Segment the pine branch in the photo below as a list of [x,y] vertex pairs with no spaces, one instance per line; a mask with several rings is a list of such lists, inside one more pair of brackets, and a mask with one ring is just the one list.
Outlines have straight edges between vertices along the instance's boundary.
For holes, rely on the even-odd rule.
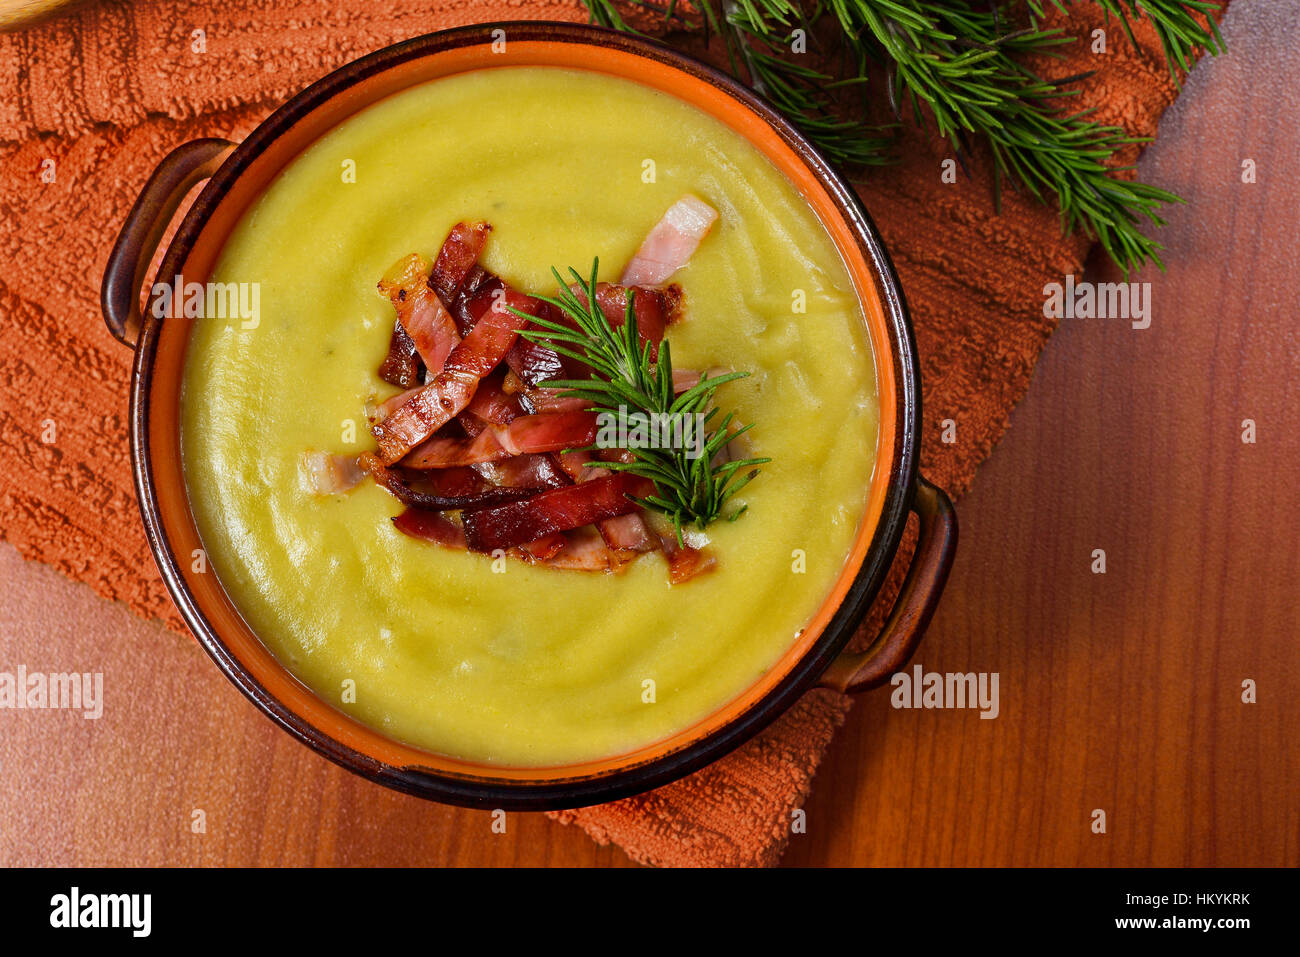
[[[1159,208],[1182,200],[1163,189],[1113,177],[1115,152],[1138,141],[1117,127],[1095,123],[1084,111],[1068,111],[1069,85],[1081,76],[1048,82],[1022,66],[1026,54],[1049,54],[1074,38],[1038,27],[1046,1],[1065,11],[1067,0],[1028,0],[1020,7],[1029,25],[1017,30],[1007,13],[1014,4],[995,3],[974,7],[963,0],[826,0],[801,4],[789,0],[699,0],[704,29],[722,33],[732,69],[788,116],[823,153],[852,172],[893,160],[890,128],[865,122],[866,109],[846,110],[847,92],[867,86],[873,62],[884,63],[888,101],[899,119],[907,106],[917,124],[933,121],[961,158],[975,140],[986,142],[992,157],[996,197],[1005,178],[1043,202],[1056,202],[1064,231],[1080,230],[1096,239],[1126,273],[1148,262],[1160,264],[1159,244],[1144,233],[1145,224],[1164,225]],[[1157,31],[1174,77],[1189,68],[1196,48],[1216,55],[1225,48],[1213,16],[1221,4],[1207,0],[1077,0],[1094,3],[1121,21],[1131,42],[1133,20],[1147,18]],[[795,59],[791,46],[797,30],[810,41],[818,21],[829,16],[845,66],[838,80]],[[617,14],[612,0],[583,0],[595,22],[609,23]]]
[[940,133],[960,150],[966,134],[979,135],[989,146],[994,163],[995,191],[1007,177],[1043,202],[1052,197],[1059,206],[1063,231],[1082,230],[1096,239],[1125,273],[1150,260],[1158,265],[1160,244],[1143,234],[1141,220],[1163,226],[1159,206],[1180,201],[1171,192],[1114,177],[1109,162],[1120,147],[1137,141],[1117,127],[1096,124],[1084,112],[1064,113],[1063,104],[1072,93],[1029,72],[1017,57],[1026,52],[1048,52],[1068,39],[1055,30],[1028,29],[1005,34],[996,12],[981,13],[956,0],[833,0],[830,5],[846,33],[868,33],[890,59],[895,99],[910,101],[918,124],[932,117]]
[[[803,55],[794,51],[797,39],[805,45],[812,40],[814,24],[788,0],[744,0],[723,4],[727,29],[722,32],[730,52],[733,48],[744,62],[751,85],[798,126],[803,134],[831,161],[852,170],[892,163],[895,138],[889,126],[864,123],[860,110],[846,109],[846,93],[869,83],[867,60],[858,53],[847,76],[837,79],[793,58]],[[704,11],[711,11],[711,4],[704,3]]]

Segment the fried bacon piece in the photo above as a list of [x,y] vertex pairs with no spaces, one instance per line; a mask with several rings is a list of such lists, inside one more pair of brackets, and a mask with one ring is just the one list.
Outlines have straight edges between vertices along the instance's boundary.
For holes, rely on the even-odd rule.
[[465,408],[473,398],[479,382],[499,364],[529,320],[510,311],[516,308],[527,315],[536,314],[537,300],[508,289],[499,301],[501,305],[485,311],[468,334],[449,354],[441,370],[429,384],[420,389],[402,405],[371,427],[379,448],[379,455],[384,464],[393,464]]
[[601,536],[590,525],[562,533],[564,545],[543,562],[550,567],[573,570],[596,571],[609,571],[613,565],[614,557]]
[[[559,376],[564,372],[564,365],[559,355],[547,347],[521,338],[517,340],[506,357],[506,363],[517,378],[530,385]],[[503,280],[484,269],[465,283],[467,288],[473,280],[473,292],[458,299],[452,310],[462,329],[471,329],[486,311],[510,288]],[[548,304],[538,303],[538,317],[558,321],[556,311]]]
[[564,365],[560,355],[545,346],[519,338],[505,360],[513,373],[530,386],[534,386],[544,381],[566,377]]
[[571,484],[571,480],[565,471],[557,465],[553,456],[545,454],[523,454],[500,460],[473,464],[471,468],[493,484],[513,488],[542,489],[553,488]]
[[498,290],[505,289],[505,283],[498,277],[479,266],[475,265],[466,276],[456,296],[450,304],[450,309],[463,337],[467,334],[482,315],[492,307],[498,296]]
[[521,501],[464,513],[466,539],[471,550],[489,552],[497,548],[508,548],[534,541],[552,533],[576,528],[629,512],[637,507],[628,495],[643,496],[653,493],[653,482],[626,473],[543,492]]
[[461,221],[454,226],[442,246],[432,268],[429,283],[444,303],[451,304],[470,272],[475,267],[492,227],[487,222],[477,221],[468,223]]
[[583,398],[563,396],[562,390],[532,387],[527,387],[518,394],[521,407],[531,414],[547,414],[585,411],[591,407],[591,402]]
[[[643,518],[643,511],[638,509],[634,512],[603,521],[597,525],[615,557],[620,557],[625,561],[632,561],[638,554],[654,550],[658,546],[658,540],[650,531]],[[596,457],[605,461],[632,462],[635,458],[628,450],[606,449],[596,453]],[[603,470],[596,469],[596,475],[610,474]]]
[[647,529],[641,516],[637,511],[605,520],[597,524],[600,532],[611,549],[621,552],[632,552],[627,558],[631,560],[635,555],[653,550],[656,546]]
[[[621,328],[626,319],[628,290],[632,290],[639,342],[643,345],[650,343],[652,359],[657,357],[657,346],[662,341],[667,327],[680,317],[682,297],[681,288],[675,284],[662,288],[652,288],[644,286],[628,286],[603,282],[596,284],[596,301],[603,315],[612,327]],[[581,303],[586,304],[586,291],[578,284],[569,287]]]
[[709,548],[696,548],[688,544],[679,544],[675,533],[668,521],[661,516],[657,516],[652,523],[653,529],[659,540],[668,562],[670,584],[680,584],[712,569],[717,562]]
[[[460,292],[452,303],[451,312],[463,335],[467,333],[510,287],[498,277],[476,265],[467,276]],[[561,377],[566,371],[564,363],[556,352],[545,346],[519,338],[506,355],[506,364],[517,379],[531,385],[553,378]],[[561,322],[562,316],[548,304],[538,302],[535,316]]]
[[[393,267],[378,284],[379,290],[394,304],[399,322],[427,369],[435,374],[441,370],[449,354],[459,345],[461,338],[455,322],[436,292],[429,285],[430,266],[425,258],[417,254],[411,254]],[[390,341],[390,357],[393,345]]]
[[[465,532],[462,522],[443,512],[426,511],[422,508],[407,508],[393,520],[394,527],[407,536],[453,549],[465,549]],[[569,540],[561,531],[510,550],[512,555],[528,562],[556,563],[556,558],[569,548]],[[570,556],[562,567],[569,568],[579,567]]]
[[505,425],[490,423],[471,439],[435,436],[425,441],[401,462],[404,466],[415,469],[441,469],[494,461],[520,455],[583,447],[594,443],[597,432],[597,419],[594,413],[578,411],[519,416]]
[[541,483],[530,486],[521,485],[509,487],[494,483],[478,472],[468,467],[422,471],[387,467],[372,453],[363,453],[359,460],[359,467],[406,506],[436,511],[489,507],[526,498],[550,486]]
[[458,420],[468,435],[475,436],[491,424],[507,424],[526,411],[520,396],[505,393],[502,385],[503,377],[494,373],[481,381],[473,399],[459,415]]
[[576,450],[562,452],[556,456],[561,466],[574,482],[583,482],[613,474],[606,470],[602,470],[595,462],[594,454],[588,450]]
[[414,343],[407,334],[400,319],[395,319],[388,352],[378,371],[380,378],[389,383],[405,389],[412,388],[420,383],[423,370],[423,364]]
[[718,212],[697,196],[688,193],[666,211],[663,217],[651,230],[625,269],[621,279],[622,285],[643,286],[655,286],[666,282],[676,271],[687,263],[718,218]]
[[356,456],[344,456],[318,451],[307,451],[302,453],[301,462],[306,474],[305,478],[307,490],[320,495],[339,494],[348,491],[357,485],[364,477],[365,473],[359,465]]
[[634,310],[641,340],[657,344],[662,341],[666,328],[680,317],[682,295],[680,286],[672,284],[660,289],[643,286],[627,286],[608,283],[598,283],[596,287],[597,305],[613,327],[621,327],[626,317],[628,289],[633,291]]
[[373,395],[368,399],[365,405],[365,412],[368,423],[372,431],[377,424],[381,422],[418,392],[423,387],[418,386],[393,395],[377,403]]
[[669,566],[669,582],[674,585],[681,584],[697,576],[713,569],[716,563],[715,557],[710,550],[697,549],[690,546],[677,547],[675,537],[669,535],[674,547],[664,546]]
[[[535,386],[546,380],[567,377],[565,360],[557,353],[548,347],[520,337],[507,355],[506,361],[512,373],[527,386]],[[562,322],[563,316],[549,304],[542,303],[539,317],[555,322]]]
[[549,563],[553,556],[565,548],[567,541],[565,533],[556,532],[547,535],[535,541],[513,549],[517,556],[527,561],[537,561]]
[[674,393],[679,395],[696,386],[705,375],[712,379],[725,374],[730,371],[723,367],[715,366],[704,371],[674,368],[673,373],[673,385]]
[[443,367],[448,356],[461,343],[461,337],[452,318],[434,292],[425,285],[422,292],[415,297],[415,305],[404,312],[399,305],[399,316],[407,333],[429,373],[436,375]]
[[410,388],[420,383],[425,366],[436,374],[464,333],[445,305],[454,301],[460,288],[475,264],[492,226],[483,222],[461,223],[455,225],[440,249],[437,260],[431,265],[424,257],[414,254],[401,261],[379,282],[379,289],[394,305],[398,313],[387,354],[379,369],[380,379],[403,388]]
[[[635,559],[638,554],[650,551],[657,547],[657,539],[650,534],[641,515],[641,510],[637,509],[626,514],[604,519],[596,523],[598,530],[609,552],[609,566],[618,571],[628,562]],[[595,457],[591,451],[580,450],[562,453],[559,458],[562,466],[575,482],[583,483],[614,474],[595,465]]]
[[465,535],[461,523],[451,516],[441,512],[408,507],[400,514],[392,519],[395,527],[401,532],[413,538],[431,542],[452,548],[463,549],[467,548]]

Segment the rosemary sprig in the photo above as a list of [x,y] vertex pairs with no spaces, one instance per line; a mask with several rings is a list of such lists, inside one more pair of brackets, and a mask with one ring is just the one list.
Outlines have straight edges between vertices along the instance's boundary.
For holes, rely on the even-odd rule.
[[[598,306],[596,292],[599,259],[595,259],[588,279],[570,267],[569,272],[575,284],[582,288],[585,302],[566,284],[557,269],[551,269],[559,288],[556,297],[534,296],[560,310],[573,322],[572,326],[514,311],[532,323],[521,335],[591,367],[591,378],[580,380],[548,380],[541,385],[590,402],[593,410],[616,413],[622,408],[647,415],[702,416],[703,434],[698,455],[685,448],[629,448],[632,458],[627,462],[592,462],[597,466],[614,471],[624,471],[652,480],[657,493],[637,500],[639,505],[668,515],[680,543],[684,524],[693,523],[701,530],[718,518],[729,500],[760,473],[758,467],[771,458],[747,458],[720,462],[718,454],[725,445],[752,428],[752,423],[732,429],[735,412],[728,412],[711,429],[706,428],[720,411],[712,403],[719,386],[750,375],[742,370],[711,377],[704,373],[695,387],[675,396],[670,343],[666,339],[659,344],[656,358],[651,356],[651,343],[640,344],[634,307],[635,291],[629,287],[624,323],[616,330]],[[745,511],[744,506],[729,517],[733,520]]]
[[[883,95],[899,120],[906,104],[919,124],[932,119],[964,165],[974,139],[987,144],[993,166],[995,198],[1005,178],[1042,202],[1055,201],[1064,231],[1080,230],[1095,238],[1125,272],[1159,259],[1160,244],[1145,235],[1146,224],[1163,225],[1159,208],[1181,200],[1166,190],[1114,177],[1116,151],[1138,140],[1063,106],[1077,77],[1051,81],[1036,76],[1022,65],[1024,54],[1052,54],[1055,47],[1075,39],[1037,26],[1047,3],[1068,10],[1067,0],[975,3],[958,0],[698,0],[704,28],[722,33],[733,74],[744,77],[794,122],[828,158],[860,175],[867,167],[893,161],[896,138],[890,126],[869,122],[870,102],[850,95],[869,90],[875,64],[883,64]],[[1131,43],[1134,19],[1149,19],[1160,39],[1172,74],[1189,69],[1196,48],[1218,55],[1225,47],[1213,15],[1222,4],[1210,0],[1070,0],[1095,3],[1121,23]],[[819,53],[824,65],[839,56],[838,79],[809,65],[791,46],[798,29],[808,45],[829,35]],[[614,0],[583,0],[594,21],[612,25],[617,12]],[[663,4],[633,0],[638,6],[663,10]],[[1019,6],[1021,24],[1010,21]],[[825,17],[829,29],[814,31]],[[678,13],[669,26],[684,24]]]
[[1143,233],[1139,223],[1143,217],[1159,227],[1164,221],[1157,211],[1162,204],[1180,201],[1174,194],[1145,184],[1114,178],[1109,164],[1117,149],[1135,141],[1117,127],[1096,124],[1083,112],[1063,113],[1061,99],[1073,94],[1029,72],[1012,53],[1049,50],[1063,40],[1058,31],[1029,30],[999,35],[1001,27],[994,13],[975,13],[964,5],[916,0],[891,0],[887,3],[838,0],[833,4],[845,30],[868,30],[891,59],[895,97],[909,100],[918,123],[931,116],[940,134],[952,141],[960,153],[965,135],[980,134],[989,147],[993,162],[995,192],[1008,177],[1042,202],[1052,193],[1060,210],[1063,232],[1080,228],[1097,239],[1115,262],[1126,272],[1149,260],[1159,265],[1160,244]]

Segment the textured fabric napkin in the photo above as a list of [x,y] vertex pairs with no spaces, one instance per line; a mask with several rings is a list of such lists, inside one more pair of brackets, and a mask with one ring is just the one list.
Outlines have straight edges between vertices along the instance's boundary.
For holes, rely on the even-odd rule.
[[[137,612],[184,631],[149,554],[134,501],[127,435],[127,391],[131,356],[108,335],[99,316],[98,283],[115,234],[150,170],[174,146],[202,135],[241,139],[280,102],[336,66],[396,41],[445,27],[504,19],[583,19],[577,2],[481,0],[231,0],[220,5],[181,0],[103,0],[0,39],[0,216],[4,223],[0,305],[0,533],[27,557],[45,562]],[[986,163],[978,156],[955,185],[940,181],[945,144],[914,131],[906,133],[901,166],[871,171],[859,192],[886,239],[912,309],[922,363],[925,419],[921,461],[927,476],[956,495],[968,488],[978,465],[999,438],[1055,322],[1042,316],[1043,284],[1080,271],[1090,243],[1061,235],[1056,211],[1010,193],[995,214]],[[637,861],[659,865],[767,865],[776,862],[788,838],[792,810],[801,804],[833,731],[845,719],[850,698],[815,690],[753,742],[687,779],[633,799],[554,815],[602,842],[617,842]],[[1059,78],[1095,69],[1075,103],[1139,136],[1154,135],[1159,116],[1177,94],[1154,34],[1139,24],[1135,48],[1089,4],[1051,20],[1080,40],[1061,57],[1034,65]],[[1097,25],[1109,28],[1109,53],[1094,56],[1086,39]],[[956,423],[957,442],[939,442],[940,422]],[[902,569],[896,567],[882,599],[892,601]],[[887,609],[879,607],[861,634],[874,633]],[[656,24],[630,11],[633,21],[652,31]]]

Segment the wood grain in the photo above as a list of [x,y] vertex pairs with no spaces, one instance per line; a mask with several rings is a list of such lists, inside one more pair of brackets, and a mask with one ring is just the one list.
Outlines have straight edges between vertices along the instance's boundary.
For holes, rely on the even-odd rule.
[[[1300,710],[1297,513],[1300,509],[1298,278],[1292,267],[1291,230],[1300,217],[1299,68],[1287,41],[1300,27],[1286,3],[1258,1],[1233,7],[1225,24],[1231,55],[1199,66],[1142,163],[1142,176],[1188,198],[1161,232],[1170,271],[1135,277],[1152,283],[1153,321],[1145,331],[1115,320],[1064,320],[1006,437],[959,506],[963,536],[949,590],[917,660],[931,671],[998,671],[1002,713],[990,722],[972,712],[893,710],[886,691],[865,696],[835,741],[807,806],[808,830],[790,845],[787,864],[1295,865],[1300,862]],[[539,815],[509,814],[506,834],[495,834],[488,813],[441,807],[387,791],[337,769],[270,725],[219,674],[194,643],[137,618],[6,547],[0,548],[0,669],[104,671],[107,707],[98,722],[59,712],[0,712],[0,864],[627,865],[627,858]],[[1241,681],[1258,682],[1258,704],[1241,703]],[[1106,810],[1107,834],[1091,833],[1091,813]],[[1258,442],[1242,444],[1241,422],[1256,421]],[[1241,162],[1255,160],[1258,182],[1241,182]],[[1097,547],[1106,551],[1106,574],[1089,570]],[[1089,279],[1119,279],[1099,263]],[[204,811],[204,832],[192,829],[195,809]]]
[[[1002,714],[995,721],[956,711],[895,711],[883,694],[863,700],[833,744],[808,806],[809,833],[795,838],[784,860],[793,864],[1014,865],[1296,865],[1300,860],[1300,647],[1300,550],[1296,538],[1300,509],[1298,403],[1300,278],[1293,267],[1300,163],[1295,132],[1280,117],[1296,119],[1300,69],[1289,40],[1300,25],[1279,3],[1231,8],[1225,26],[1231,55],[1199,65],[1141,164],[1141,176],[1188,198],[1161,232],[1169,271],[1147,270],[1135,279],[1152,282],[1153,319],[1145,331],[1118,320],[1062,320],[1008,434],[958,506],[963,534],[949,590],[916,660],[932,671],[999,671]],[[1241,681],[1258,682],[1258,704],[1241,703]],[[1121,277],[1098,261],[1089,279],[1117,282]],[[1106,810],[1108,833],[1092,834],[1091,812]],[[1242,420],[1257,422],[1258,443],[1242,444]],[[1242,160],[1255,159],[1258,182],[1242,183]],[[1090,571],[1095,548],[1106,550],[1106,574]]]

